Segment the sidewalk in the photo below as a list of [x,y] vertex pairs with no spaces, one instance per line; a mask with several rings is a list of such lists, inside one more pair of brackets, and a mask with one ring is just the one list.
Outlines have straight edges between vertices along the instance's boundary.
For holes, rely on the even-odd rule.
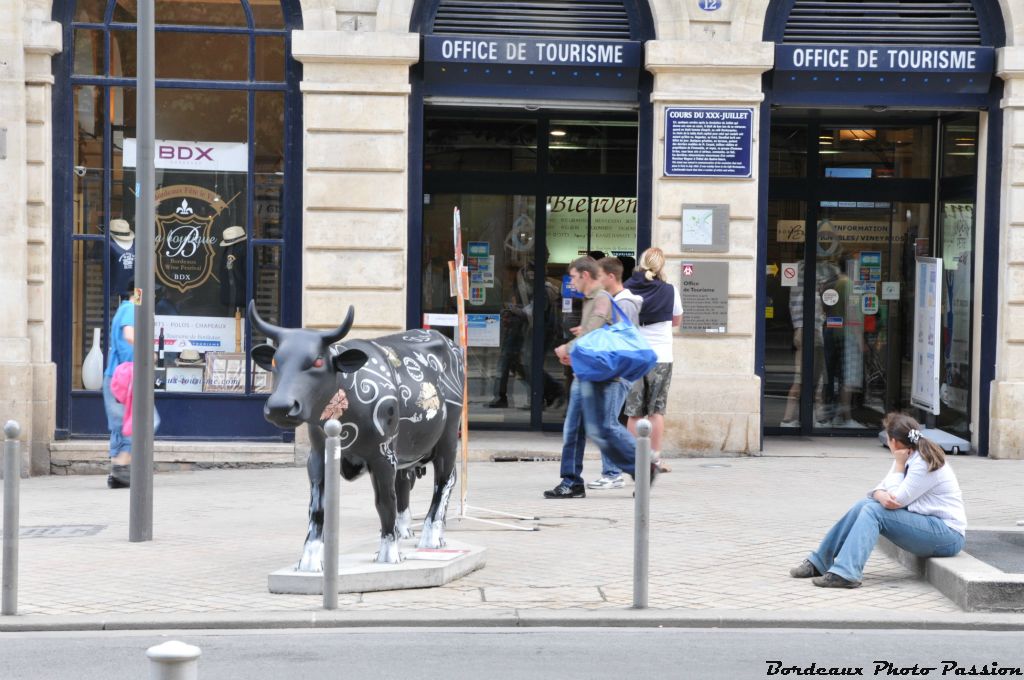
[[[450,520],[450,536],[488,548],[487,567],[442,588],[339,596],[339,611],[323,612],[320,596],[270,595],[267,574],[297,561],[305,534],[308,484],[304,467],[164,473],[156,475],[153,542],[128,543],[129,491],[106,489],[103,476],[53,476],[22,480],[19,616],[0,618],[0,630],[343,625],[790,625],[876,627],[1024,628],[1024,614],[968,614],[877,549],[868,563],[863,587],[852,592],[821,589],[787,575],[844,510],[885,474],[890,455],[872,439],[793,439],[768,439],[764,456],[673,459],[673,472],[660,476],[652,494],[650,610],[632,611],[632,488],[590,492],[585,500],[544,500],[540,494],[559,480],[557,462],[471,462],[469,468],[469,505],[540,517],[538,532],[517,532],[468,521]],[[963,487],[972,526],[1011,526],[1024,517],[1024,463],[962,456],[951,459]],[[378,533],[368,479],[341,485],[342,547],[363,544]],[[430,472],[413,491],[413,513],[426,510]],[[538,448],[517,434],[506,446],[521,451]],[[588,480],[600,467],[596,460],[586,461]]]

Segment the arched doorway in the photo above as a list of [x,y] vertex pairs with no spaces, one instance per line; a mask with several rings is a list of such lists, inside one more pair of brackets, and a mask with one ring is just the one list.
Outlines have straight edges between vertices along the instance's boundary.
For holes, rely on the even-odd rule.
[[[876,434],[882,414],[892,410],[915,410],[921,420],[987,451],[989,385],[994,374],[996,282],[991,266],[978,286],[974,274],[982,261],[994,261],[999,216],[1000,152],[1002,142],[1001,81],[994,77],[994,49],[1005,44],[1004,27],[993,3],[916,1],[841,3],[782,0],[770,3],[764,38],[776,43],[776,68],[766,79],[762,166],[767,179],[761,213],[761,271],[766,272],[760,293],[765,313],[759,340],[759,364],[764,383],[764,426],[766,433]],[[917,288],[921,262],[935,268],[935,292]],[[939,330],[920,334],[921,302],[933,298],[927,314]]]
[[[157,176],[155,334],[164,336],[156,379],[161,438],[282,438],[260,415],[267,376],[252,369],[246,354],[253,341],[243,317],[247,302],[254,299],[265,317],[289,326],[299,319],[301,131],[300,66],[291,58],[290,31],[302,25],[297,1],[239,0],[214,4],[184,1],[156,3],[156,100]],[[101,392],[83,369],[83,358],[95,344],[105,353],[110,319],[120,293],[134,277],[134,193],[136,17],[132,0],[81,0],[57,4],[54,13],[63,26],[65,50],[57,61],[54,106],[53,352],[58,372],[58,437],[106,434]]]
[[643,1],[615,0],[472,5],[443,0],[418,4],[411,29],[424,35],[423,61],[414,68],[411,100],[408,313],[409,326],[438,325],[455,307],[447,289],[447,261],[452,258],[451,208],[460,207],[470,269],[470,419],[476,427],[561,429],[568,376],[551,353],[578,319],[580,304],[562,283],[568,263],[593,250],[630,259],[650,244],[652,122],[649,75],[643,68],[643,42],[654,37],[650,13]]

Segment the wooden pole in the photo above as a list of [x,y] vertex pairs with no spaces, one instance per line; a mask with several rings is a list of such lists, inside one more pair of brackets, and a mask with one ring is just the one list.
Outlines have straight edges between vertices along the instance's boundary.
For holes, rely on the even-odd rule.
[[468,332],[465,311],[465,296],[468,292],[463,277],[463,259],[460,210],[456,207],[453,212],[454,261],[451,265],[450,272],[454,274],[456,283],[457,316],[458,324],[458,341],[463,353],[463,385],[461,423],[461,440],[462,468],[460,492],[460,513],[464,516],[466,512],[468,489],[468,413],[469,409],[468,390]]

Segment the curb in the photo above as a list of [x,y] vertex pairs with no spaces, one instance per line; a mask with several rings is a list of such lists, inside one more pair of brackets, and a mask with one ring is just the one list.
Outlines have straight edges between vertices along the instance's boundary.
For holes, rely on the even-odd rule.
[[340,611],[268,612],[242,617],[231,614],[151,614],[102,617],[82,616],[21,616],[0,618],[0,633],[15,632],[182,630],[306,629],[412,627],[471,628],[506,627],[514,628],[543,627],[733,628],[896,629],[937,630],[1024,631],[1024,614],[961,613],[929,615],[858,614],[842,610],[755,612],[740,610],[681,611],[677,610],[617,610],[596,612],[587,610],[497,609],[485,612],[438,610],[407,612],[371,612],[355,613]]

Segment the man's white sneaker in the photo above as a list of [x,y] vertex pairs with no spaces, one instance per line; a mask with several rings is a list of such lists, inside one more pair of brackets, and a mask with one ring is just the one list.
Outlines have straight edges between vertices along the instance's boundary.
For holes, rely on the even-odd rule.
[[624,487],[625,483],[624,477],[621,474],[613,476],[603,476],[586,484],[588,489],[615,489]]

